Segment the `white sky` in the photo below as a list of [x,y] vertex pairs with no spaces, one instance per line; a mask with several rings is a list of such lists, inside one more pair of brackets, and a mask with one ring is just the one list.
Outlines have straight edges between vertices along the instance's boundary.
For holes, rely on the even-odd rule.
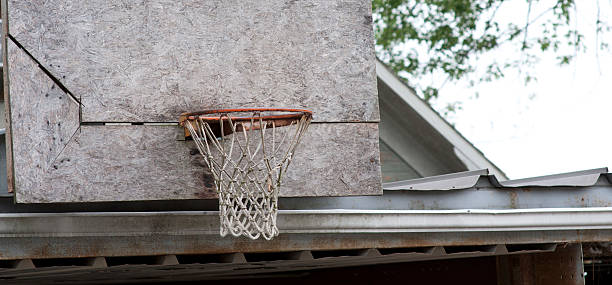
[[[537,76],[537,82],[524,86],[524,78],[515,72],[509,72],[504,79],[471,87],[464,81],[445,85],[440,91],[440,99],[433,104],[439,110],[449,102],[462,101],[462,108],[448,119],[458,130],[512,179],[601,167],[612,166],[612,129],[609,122],[612,117],[612,52],[600,51],[597,58],[595,54],[595,29],[596,1],[578,1],[578,28],[585,36],[586,52],[578,54],[571,64],[561,67],[557,65],[553,56],[544,56],[531,72]],[[502,17],[515,17],[526,14],[523,6],[498,11]],[[489,55],[502,58],[508,55],[516,56],[519,52],[516,47],[507,46]],[[601,1],[603,15],[612,11],[609,1]],[[607,40],[612,46],[612,34],[607,34]],[[479,92],[479,99],[474,99],[475,92]]]

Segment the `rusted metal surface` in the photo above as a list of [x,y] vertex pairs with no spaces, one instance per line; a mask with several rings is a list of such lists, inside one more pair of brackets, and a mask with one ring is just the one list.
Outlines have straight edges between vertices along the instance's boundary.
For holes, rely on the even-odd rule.
[[[264,122],[268,124],[274,124],[273,127],[281,127],[290,125],[304,117],[312,119],[313,115],[312,111],[300,109],[270,108],[243,108],[239,109],[219,109],[185,113],[181,114],[179,118],[179,125],[185,127],[185,121],[193,121],[202,120],[209,124],[214,134],[219,137],[233,133],[230,122],[252,122],[248,125],[240,124],[236,124],[236,131],[242,131],[244,127],[248,131],[261,129]],[[235,116],[231,114],[247,113],[251,116]],[[185,128],[185,137],[191,137],[190,132]],[[273,115],[278,112],[290,114],[280,114]]]
[[[281,234],[346,234],[412,232],[417,233],[448,232],[536,231],[612,229],[612,208],[590,208],[586,209],[495,210],[398,211],[336,210],[299,210],[293,211],[281,210],[278,214],[278,224]],[[0,214],[0,238],[11,237],[38,237],[42,235],[61,237],[112,235],[144,236],[153,234],[176,235],[218,235],[219,220],[217,211],[192,211],[178,212],[118,212],[86,213],[42,213]]]
[[[549,216],[513,214],[493,213],[486,215],[475,213],[441,213],[436,218],[423,213],[393,214],[379,211],[369,214],[347,211],[321,213],[302,211],[288,214],[282,210],[279,214],[280,236],[271,241],[254,241],[244,238],[221,238],[218,234],[218,217],[216,212],[134,213],[26,214],[5,214],[0,217],[0,260],[34,258],[158,255],[177,254],[216,254],[238,252],[274,252],[312,250],[327,250],[381,248],[399,248],[441,246],[513,244],[563,242],[612,241],[612,219],[603,212],[587,216],[574,212],[559,214],[557,222]],[[564,226],[558,223],[566,219]],[[548,219],[550,226],[544,225]],[[446,220],[446,226],[441,225]]]
[[[571,242],[612,241],[612,207],[499,210],[406,210],[411,204],[405,204],[403,210],[367,210],[368,203],[361,203],[362,209],[346,210],[326,210],[314,208],[312,204],[304,203],[302,207],[311,210],[279,210],[278,223],[281,233],[277,239],[265,242],[236,238],[219,238],[218,233],[218,212],[212,211],[49,213],[26,213],[0,214],[0,259],[115,256],[134,255],[207,254],[302,251],[307,250],[377,249],[419,247]],[[600,181],[595,186],[577,187],[542,187],[538,188],[488,189],[485,184],[487,177],[481,177],[472,193],[479,193],[511,191],[518,193],[516,201],[519,206],[526,202],[522,197],[536,193],[552,195],[562,190],[574,192],[607,191],[611,188]],[[450,191],[393,191],[386,191],[382,197],[391,200],[406,201],[415,193],[429,194],[433,193],[464,194],[466,190]],[[459,206],[466,206],[466,200],[457,200]],[[346,204],[337,203],[329,204],[340,208]],[[381,197],[367,197],[372,200]]]
[[[311,117],[312,117],[312,111],[301,109],[272,108],[271,108],[241,108],[237,109],[217,109],[186,113],[181,114],[179,120],[179,124],[187,120],[194,120],[197,118],[201,118],[207,120],[219,120],[233,113],[244,113],[259,114],[263,112],[286,112],[294,114],[272,115],[256,116],[257,119],[269,120],[282,119],[298,119],[305,115]],[[239,121],[249,120],[253,117],[239,117],[231,116],[232,120]],[[215,115],[218,114],[218,116],[208,116],[211,115]]]

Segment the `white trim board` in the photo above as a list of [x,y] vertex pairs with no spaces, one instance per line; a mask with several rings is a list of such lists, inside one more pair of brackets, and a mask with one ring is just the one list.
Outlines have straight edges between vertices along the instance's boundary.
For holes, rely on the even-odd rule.
[[413,89],[404,84],[400,79],[381,62],[377,60],[376,65],[376,70],[378,78],[382,81],[407,103],[426,121],[446,139],[455,146],[455,151],[458,157],[465,163],[469,170],[474,170],[487,168],[501,180],[507,180],[505,173],[485,157],[483,153],[479,150],[464,137],[425,102],[417,96]]

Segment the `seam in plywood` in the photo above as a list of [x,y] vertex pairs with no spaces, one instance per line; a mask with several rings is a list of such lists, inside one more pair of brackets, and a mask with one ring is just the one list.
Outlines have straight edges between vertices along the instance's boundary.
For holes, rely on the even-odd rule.
[[25,52],[38,66],[62,91],[69,95],[72,100],[79,105],[80,109],[82,104],[80,100],[65,87],[58,78],[51,74],[49,70],[44,67],[24,46],[15,39],[12,35],[8,34],[8,38],[19,48]]
[[82,122],[81,125],[88,126],[119,126],[136,125],[157,126],[177,126],[180,124],[177,122]]

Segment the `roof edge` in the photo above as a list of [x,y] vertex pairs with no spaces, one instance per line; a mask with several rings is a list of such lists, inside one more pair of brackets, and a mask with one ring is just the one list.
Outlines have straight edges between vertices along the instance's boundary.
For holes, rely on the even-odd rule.
[[463,155],[480,169],[488,168],[495,175],[501,180],[508,180],[507,175],[498,167],[486,157],[482,151],[481,151],[468,140],[425,101],[417,95],[415,90],[398,77],[386,64],[377,59],[376,63],[377,77],[383,81],[394,93],[405,101],[409,105],[428,123],[441,135],[455,147],[457,151]]

